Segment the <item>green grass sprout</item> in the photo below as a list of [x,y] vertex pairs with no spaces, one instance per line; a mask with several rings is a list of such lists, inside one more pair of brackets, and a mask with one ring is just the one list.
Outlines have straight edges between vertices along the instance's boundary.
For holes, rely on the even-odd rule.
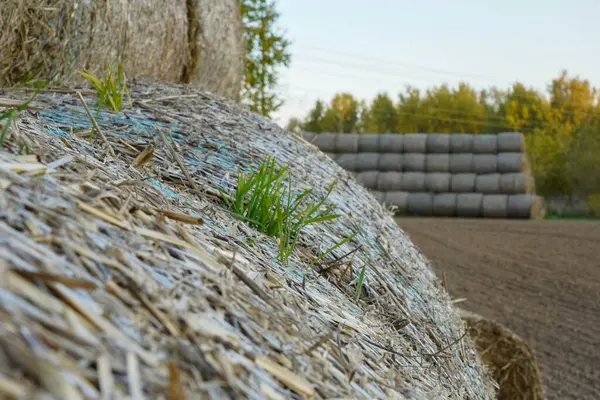
[[365,277],[366,265],[365,263],[362,268],[360,273],[358,279],[355,292],[355,297],[357,301],[359,300],[362,294],[362,291]]
[[3,114],[0,114],[0,121],[6,120],[3,128],[0,134],[0,147],[4,146],[4,141],[10,127],[16,118],[19,113],[27,109],[29,105],[39,93],[43,85],[39,84],[40,85],[36,85],[36,90],[34,94],[27,100],[22,104],[15,107]]

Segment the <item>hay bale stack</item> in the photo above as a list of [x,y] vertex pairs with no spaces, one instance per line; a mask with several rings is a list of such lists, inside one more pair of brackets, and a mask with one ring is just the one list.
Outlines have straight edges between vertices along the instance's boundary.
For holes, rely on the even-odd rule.
[[485,218],[506,218],[508,214],[507,212],[508,204],[508,196],[501,194],[499,195],[484,195],[482,205],[482,216]]
[[378,180],[377,189],[381,191],[388,192],[398,191],[403,190],[403,186],[402,182],[403,178],[403,174],[399,172],[381,172],[378,176]]
[[426,174],[422,172],[406,172],[401,174],[401,190],[411,193],[421,192],[425,192],[425,178]]
[[473,166],[473,154],[463,153],[457,153],[455,154],[451,154],[450,157],[449,167],[452,174],[468,173],[472,173],[474,171]]
[[406,153],[402,155],[402,163],[404,171],[413,172],[426,172],[426,155],[419,153]]
[[470,173],[464,173],[462,174],[453,174],[451,177],[451,186],[450,191],[453,193],[470,193],[475,191],[476,179],[477,175]]
[[408,193],[407,200],[407,213],[411,215],[420,216],[431,216],[433,213],[433,195],[429,193],[420,193],[412,192]]
[[526,400],[543,400],[544,396],[541,376],[534,350],[526,341],[504,326],[474,313],[459,309],[460,314],[467,326],[470,338],[483,361],[499,384],[498,399],[503,400],[521,399]]
[[473,152],[473,139],[474,135],[470,134],[452,134],[450,138],[450,153],[460,153],[465,154]]
[[543,198],[534,195],[524,194],[520,194],[516,195],[508,195],[507,212],[507,218],[530,219],[543,219],[545,215],[546,211]]
[[427,173],[425,176],[425,190],[432,193],[446,193],[450,192],[451,175],[448,173]]
[[494,155],[498,153],[498,140],[497,135],[491,134],[482,134],[473,136],[473,140],[472,151],[473,154],[492,154]]
[[457,195],[456,215],[460,217],[471,218],[476,218],[481,216],[482,212],[483,194],[477,193],[462,193]]
[[380,173],[377,171],[367,171],[365,172],[360,172],[356,174],[356,179],[360,184],[369,189],[379,189],[379,179]]
[[103,76],[106,63],[122,64],[128,77],[153,78],[164,82],[189,83],[194,86],[234,100],[239,99],[244,69],[245,51],[242,23],[237,0],[131,0],[124,2],[119,0],[71,2],[59,0],[49,0],[42,3],[36,0],[3,0],[0,25],[0,88],[22,84],[27,77],[33,76],[44,79],[52,85],[82,84],[83,80],[76,70],[84,68],[97,76]]
[[375,152],[363,153],[359,152],[355,163],[355,171],[361,172],[362,171],[377,171],[379,168],[379,162],[381,155]]
[[390,153],[399,154],[404,152],[404,136],[400,134],[381,134],[378,145],[378,151],[381,153]]
[[491,174],[478,175],[476,176],[475,189],[476,192],[486,194],[496,194],[501,193],[501,186],[500,181],[501,175],[496,173]]
[[426,150],[428,154],[450,154],[450,141],[451,135],[447,134],[428,134],[426,144]]
[[426,154],[426,172],[439,172],[446,173],[450,172],[450,154]]
[[522,173],[506,173],[500,175],[500,192],[508,195],[513,194],[535,194],[535,186],[533,176]]
[[473,154],[473,168],[472,172],[479,174],[489,174],[498,172],[498,156],[489,154]]
[[312,143],[319,148],[322,152],[329,153],[336,153],[336,146],[337,134],[331,133],[321,133],[317,134]]
[[510,153],[514,152],[519,153],[523,153],[525,150],[525,139],[523,134],[514,132],[504,132],[497,135],[498,145],[498,153]]
[[336,153],[358,153],[358,145],[359,135],[357,134],[347,133],[349,134],[340,134],[336,135],[335,148]]
[[358,158],[358,157],[357,153],[340,153],[336,158],[336,163],[341,167],[348,171],[352,171],[352,172],[356,171],[356,166]]
[[528,161],[526,155],[522,153],[502,153],[498,155],[498,172],[503,173],[513,173],[524,172],[528,171]]
[[412,153],[425,154],[427,146],[427,139],[428,135],[419,133],[414,133],[410,134],[406,134],[402,135],[403,139],[403,153]]
[[385,193],[384,202],[386,205],[393,206],[396,208],[397,213],[404,214],[407,212],[408,202],[408,193],[400,191],[391,191]]
[[379,142],[382,135],[372,134],[360,134],[358,142],[358,152],[368,153],[375,152],[375,153],[379,152]]
[[452,217],[456,215],[457,201],[457,195],[452,193],[443,193],[439,194],[435,194],[433,200],[433,209],[432,211],[434,216],[447,217]]
[[394,153],[379,153],[379,170],[383,172],[386,171],[392,171],[401,172],[404,170],[403,155]]

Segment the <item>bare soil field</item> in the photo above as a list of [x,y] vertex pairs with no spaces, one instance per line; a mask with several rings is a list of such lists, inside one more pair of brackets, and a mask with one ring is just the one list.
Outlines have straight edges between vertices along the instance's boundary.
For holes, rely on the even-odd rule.
[[500,322],[528,341],[535,349],[543,376],[545,393],[547,399],[600,399],[600,222],[582,221],[511,221],[403,218],[397,222],[431,262],[439,278],[445,270],[450,293],[455,298],[468,298],[459,306]]

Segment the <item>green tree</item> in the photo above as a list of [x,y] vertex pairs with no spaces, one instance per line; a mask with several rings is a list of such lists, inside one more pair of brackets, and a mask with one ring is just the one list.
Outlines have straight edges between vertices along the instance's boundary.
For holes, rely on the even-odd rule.
[[396,132],[400,133],[407,133],[426,132],[427,120],[423,115],[423,101],[419,89],[408,86],[405,89],[405,93],[400,93],[398,97],[397,110],[398,120]]
[[298,133],[302,131],[302,123],[300,119],[294,117],[289,119],[286,129],[291,132]]
[[290,43],[276,25],[280,15],[276,10],[274,1],[266,0],[239,0],[244,27],[244,36],[246,48],[244,79],[241,96],[243,101],[249,105],[250,109],[268,118],[284,104],[279,98],[275,90],[278,80],[278,75],[277,71],[280,66],[288,67],[292,57],[288,51]]
[[361,129],[366,133],[395,133],[398,125],[398,116],[397,111],[392,99],[385,93],[379,93],[372,102],[370,107],[367,108],[363,106],[364,111],[361,119],[362,124]]
[[305,121],[301,124],[301,129],[307,132],[318,133],[323,132],[323,127],[322,125],[325,112],[325,105],[321,100],[317,100],[314,107],[310,111]]
[[323,117],[322,123],[322,127],[325,132],[344,133],[350,133],[357,132],[359,124],[359,117],[361,113],[359,102],[349,93],[338,93],[333,98]]

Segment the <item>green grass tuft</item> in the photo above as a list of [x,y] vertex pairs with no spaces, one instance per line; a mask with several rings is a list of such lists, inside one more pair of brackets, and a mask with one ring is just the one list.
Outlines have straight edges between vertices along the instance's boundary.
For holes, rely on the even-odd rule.
[[39,92],[43,86],[43,83],[36,85],[36,90],[32,97],[30,98],[22,104],[11,109],[5,113],[0,115],[0,121],[5,120],[4,126],[0,134],[0,147],[4,146],[4,141],[10,127],[14,121],[19,112],[26,110],[29,105],[39,93]]
[[119,63],[116,73],[114,72],[112,64],[107,64],[106,76],[103,81],[94,76],[86,70],[78,71],[86,80],[90,82],[97,92],[98,98],[98,105],[97,114],[100,110],[105,104],[114,111],[119,112],[123,109],[125,95],[129,99],[129,103],[131,106],[131,101],[128,93],[126,77],[122,67]]

